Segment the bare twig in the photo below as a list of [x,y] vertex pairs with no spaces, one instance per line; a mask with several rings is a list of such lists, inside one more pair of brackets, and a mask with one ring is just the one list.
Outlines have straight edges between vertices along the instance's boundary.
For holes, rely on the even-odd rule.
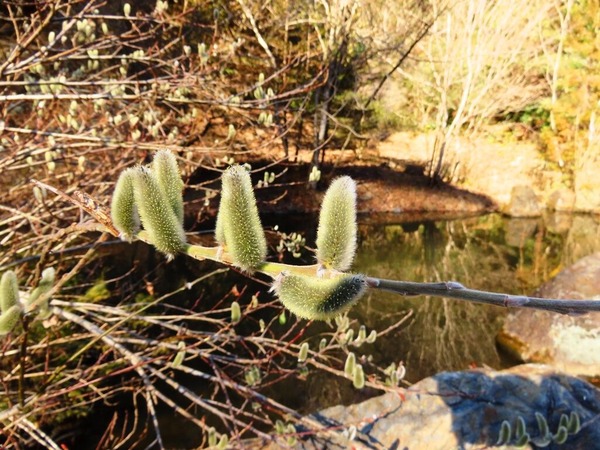
[[600,300],[548,299],[482,291],[470,289],[457,282],[424,283],[390,280],[374,278],[367,278],[367,282],[370,287],[406,296],[425,295],[458,299],[473,302],[490,304],[503,307],[517,307],[537,309],[572,315],[584,314],[593,311],[600,312]]

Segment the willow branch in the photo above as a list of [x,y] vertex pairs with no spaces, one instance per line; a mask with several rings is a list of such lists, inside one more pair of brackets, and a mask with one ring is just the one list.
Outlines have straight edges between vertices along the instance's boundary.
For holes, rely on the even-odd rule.
[[[405,296],[425,295],[449,298],[504,307],[516,307],[536,309],[571,315],[579,315],[591,312],[600,312],[600,300],[548,299],[533,297],[490,292],[470,289],[457,282],[423,283],[381,279],[373,277],[366,277],[366,283],[370,288],[386,291]],[[39,181],[31,180],[37,185],[46,188],[83,209],[102,225],[103,230],[117,237],[118,233],[113,224],[109,214],[98,202],[82,191],[75,191],[72,196]],[[266,262],[256,270],[274,279],[283,271],[299,275],[317,276],[319,268],[318,264],[301,266],[270,262]],[[222,247],[208,247],[197,245],[187,245],[184,251],[188,256],[200,260],[209,259],[229,266],[233,266],[233,259]],[[145,230],[140,232],[135,238],[152,245]]]
[[489,304],[502,307],[514,307],[529,308],[555,312],[563,314],[578,315],[593,311],[600,312],[600,300],[549,299],[482,291],[467,288],[460,283],[454,281],[434,283],[422,283],[391,280],[368,277],[367,284],[372,288],[390,292],[404,296],[426,295],[431,296],[451,298],[472,302]]

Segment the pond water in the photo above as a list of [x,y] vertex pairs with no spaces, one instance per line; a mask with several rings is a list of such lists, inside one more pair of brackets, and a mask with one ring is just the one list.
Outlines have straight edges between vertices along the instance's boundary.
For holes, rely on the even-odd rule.
[[[399,215],[359,218],[360,239],[353,271],[381,278],[428,282],[457,280],[469,288],[514,294],[533,294],[538,286],[575,261],[600,249],[600,221],[592,216],[550,215],[537,219],[510,219],[496,214],[472,218],[434,221]],[[508,310],[498,307],[455,300],[429,297],[405,297],[373,290],[349,314],[369,329],[384,330],[401,320],[410,309],[413,314],[407,321],[392,332],[377,340],[373,351],[374,362],[384,367],[393,362],[403,361],[407,369],[406,380],[413,382],[441,371],[459,370],[484,365],[498,369],[517,364],[496,348],[495,337]],[[307,242],[314,242],[314,220],[304,220],[312,227],[307,233]]]

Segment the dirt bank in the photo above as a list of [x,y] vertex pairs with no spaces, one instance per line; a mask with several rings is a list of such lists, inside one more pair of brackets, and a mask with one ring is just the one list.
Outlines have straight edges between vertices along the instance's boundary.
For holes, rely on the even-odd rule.
[[[486,197],[443,183],[434,184],[416,168],[393,168],[384,162],[362,161],[349,156],[349,160],[337,165],[325,164],[322,168],[322,176],[315,190],[306,183],[311,167],[305,163],[283,163],[277,167],[277,174],[282,173],[271,186],[255,189],[260,211],[264,213],[305,213],[318,211],[325,190],[333,178],[343,175],[349,175],[357,181],[358,189],[358,212],[364,214],[397,213],[423,213],[438,217],[450,215],[454,216],[479,214],[495,210],[495,204]],[[257,169],[269,166],[270,161],[262,160],[249,160],[253,170],[253,181],[255,185],[263,178],[264,172]],[[200,168],[192,177],[192,183],[205,183],[215,178],[215,172]],[[209,213],[216,213],[217,200],[210,201]],[[218,181],[210,185],[210,187],[218,188]]]

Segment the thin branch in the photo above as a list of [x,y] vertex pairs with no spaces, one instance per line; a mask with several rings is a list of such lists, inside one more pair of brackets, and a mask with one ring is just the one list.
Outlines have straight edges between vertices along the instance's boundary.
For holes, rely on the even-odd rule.
[[369,277],[367,281],[369,287],[394,293],[405,296],[425,295],[458,299],[472,302],[489,304],[502,307],[517,307],[537,309],[572,315],[580,315],[591,311],[600,312],[600,300],[549,299],[533,297],[490,292],[470,289],[457,282],[421,283],[381,279]]

